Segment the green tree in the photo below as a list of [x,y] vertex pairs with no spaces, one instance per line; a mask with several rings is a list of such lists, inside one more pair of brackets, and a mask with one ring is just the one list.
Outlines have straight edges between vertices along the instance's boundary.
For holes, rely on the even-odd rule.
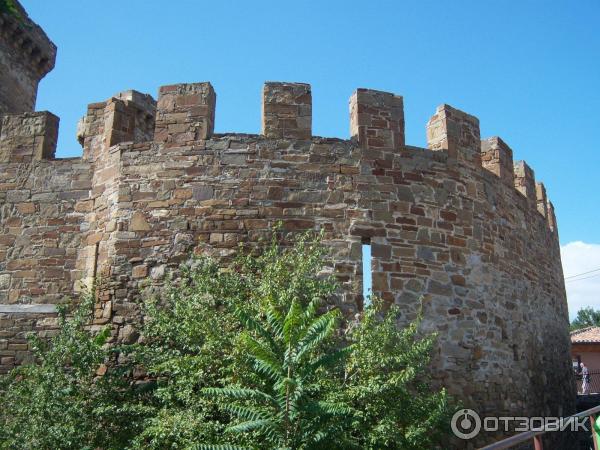
[[[427,369],[435,336],[419,337],[419,320],[404,329],[397,328],[398,312],[394,307],[386,312],[379,301],[365,311],[361,319],[347,324],[336,309],[327,303],[337,288],[331,277],[323,276],[324,248],[305,234],[290,245],[282,246],[275,239],[261,255],[247,254],[226,270],[204,259],[183,278],[195,278],[195,283],[174,286],[167,302],[150,314],[162,324],[153,334],[157,338],[168,336],[164,343],[169,351],[159,350],[158,357],[171,352],[181,339],[199,346],[191,348],[195,358],[206,357],[204,369],[196,374],[192,364],[182,370],[180,349],[163,367],[163,386],[180,384],[176,381],[180,377],[191,388],[185,401],[177,406],[173,396],[163,396],[163,417],[172,417],[187,408],[190,436],[200,429],[199,422],[213,425],[212,432],[195,433],[195,439],[170,440],[170,448],[231,449],[242,448],[313,449],[326,448],[427,449],[434,447],[447,430],[451,411],[445,391],[431,390]],[[169,433],[159,418],[145,437],[152,435],[156,446],[165,445],[156,438]],[[173,316],[174,300],[181,305],[181,315]],[[184,325],[194,313],[200,319],[192,326]],[[217,328],[219,345],[212,345],[213,335]],[[186,405],[196,404],[194,411]]]
[[0,13],[3,13],[12,15],[18,17],[20,17],[20,13],[18,9],[14,0],[0,0]]
[[586,307],[580,309],[577,313],[576,318],[572,322],[570,327],[572,331],[583,328],[593,326],[600,326],[600,310],[595,310],[591,307]]
[[[178,280],[169,282],[161,295],[148,297],[144,307],[143,344],[133,348],[131,356],[155,381],[152,386],[154,414],[146,420],[143,431],[135,438],[134,447],[142,449],[191,448],[199,441],[215,441],[223,433],[229,418],[218,410],[215,400],[200,394],[204,387],[222,385],[236,378],[238,355],[234,346],[240,326],[233,312],[237,304],[247,297],[248,287],[237,274],[222,270],[212,259],[200,258],[183,266]],[[236,442],[232,436],[226,442]]]
[[385,304],[375,298],[372,305],[367,308],[362,318],[350,331],[349,340],[354,348],[348,360],[346,370],[347,380],[340,395],[355,411],[350,432],[361,449],[432,449],[449,430],[448,426],[452,412],[445,389],[435,390],[431,388],[429,370],[430,358],[436,335],[419,336],[420,316],[404,328],[397,327],[400,314],[398,308],[393,306],[386,311]]
[[298,299],[293,298],[287,310],[275,304],[269,304],[264,307],[264,313],[255,318],[238,311],[242,323],[245,329],[240,340],[243,349],[250,360],[258,383],[253,383],[248,387],[243,385],[204,389],[206,393],[225,400],[221,407],[237,419],[226,429],[230,432],[244,433],[255,431],[262,448],[294,449],[325,448],[347,448],[350,444],[345,437],[344,424],[348,422],[350,409],[344,404],[327,400],[327,393],[323,380],[330,376],[336,376],[336,368],[347,353],[351,351],[350,345],[337,350],[333,346],[339,315],[335,309],[320,313],[321,298],[314,298],[305,308]]
[[125,377],[128,368],[111,369],[103,376],[97,376],[98,367],[110,360],[113,351],[105,345],[111,330],[107,328],[96,334],[87,330],[93,316],[94,295],[90,293],[84,297],[72,317],[68,318],[66,308],[61,308],[59,315],[60,329],[57,335],[48,342],[31,335],[30,341],[35,359],[34,363],[19,367],[0,379],[0,449],[91,449],[95,448],[114,449],[124,448],[138,431],[145,408],[134,400],[134,391]]

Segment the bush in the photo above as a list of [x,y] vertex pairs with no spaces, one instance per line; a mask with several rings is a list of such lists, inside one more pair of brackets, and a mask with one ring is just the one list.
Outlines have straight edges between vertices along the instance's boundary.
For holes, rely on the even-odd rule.
[[109,360],[113,351],[104,344],[111,333],[108,327],[95,335],[86,329],[93,316],[93,296],[90,292],[84,297],[71,318],[67,318],[67,309],[61,308],[59,312],[60,332],[48,343],[34,336],[29,338],[36,363],[19,367],[0,379],[0,449],[57,449],[62,448],[85,449],[103,448],[108,449],[123,449],[138,430],[144,410],[135,400],[135,392],[124,376],[127,368],[110,369],[104,376],[97,376],[96,372],[101,365]]
[[[303,235],[284,247],[275,238],[259,256],[248,252],[225,269],[209,258],[201,258],[182,268],[179,278],[168,283],[160,295],[145,299],[141,344],[120,348],[107,346],[108,329],[95,335],[85,328],[92,317],[93,295],[87,296],[70,320],[61,310],[61,332],[47,344],[32,337],[36,363],[16,369],[2,380],[0,391],[0,448],[37,448],[272,449],[429,449],[438,445],[446,432],[451,412],[445,392],[431,390],[427,368],[435,336],[419,336],[419,319],[402,330],[397,327],[399,311],[376,300],[354,321],[346,323],[336,307],[328,302],[337,288],[332,278],[321,272],[325,253],[318,239]],[[133,367],[148,377],[139,385],[130,378]],[[98,377],[97,368],[118,358],[119,365],[108,364],[108,372]]]
[[149,298],[145,303],[145,317],[143,331],[144,344],[134,348],[131,356],[155,381],[153,395],[154,414],[146,420],[144,429],[135,439],[134,448],[192,448],[197,441],[214,441],[223,433],[228,417],[219,412],[214,400],[201,394],[201,389],[209,386],[222,385],[236,376],[236,357],[234,345],[239,325],[232,311],[246,296],[247,290],[238,277],[228,272],[221,271],[214,261],[202,258],[195,261],[192,265],[183,267],[180,279],[166,287],[165,293],[158,298]]
[[[153,300],[149,304],[144,335],[150,337],[144,355],[152,354],[153,363],[145,363],[159,380],[156,393],[161,405],[159,414],[149,421],[138,445],[159,448],[280,448],[293,449],[344,448],[379,449],[428,449],[434,447],[447,431],[451,411],[445,391],[431,391],[427,369],[435,336],[418,337],[419,319],[404,329],[397,328],[398,310],[393,307],[386,311],[382,302],[375,300],[356,323],[345,323],[336,308],[326,304],[336,288],[332,278],[321,275],[324,250],[317,240],[303,234],[292,246],[281,247],[275,239],[262,255],[240,257],[230,270],[219,269],[213,261],[202,259],[186,270],[180,282],[171,286],[162,301]],[[165,417],[180,417],[176,426]]]
[[418,338],[419,317],[405,328],[399,329],[397,323],[400,315],[397,307],[393,306],[386,311],[383,302],[376,300],[367,308],[362,319],[349,333],[349,341],[354,345],[346,366],[347,380],[341,395],[354,410],[351,432],[361,449],[432,449],[448,432],[452,413],[445,390],[436,391],[431,389],[429,371],[430,356],[435,339],[434,335]]

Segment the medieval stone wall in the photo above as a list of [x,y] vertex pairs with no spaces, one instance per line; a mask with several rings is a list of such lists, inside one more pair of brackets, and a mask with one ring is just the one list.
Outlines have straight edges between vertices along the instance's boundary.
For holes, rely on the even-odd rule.
[[0,166],[1,181],[0,296],[3,317],[1,370],[6,371],[25,357],[25,325],[14,323],[27,315],[24,305],[55,304],[74,296],[80,284],[102,275],[106,283],[97,310],[95,326],[113,323],[115,342],[135,342],[141,282],[160,286],[165,276],[195,252],[229,258],[240,242],[259,242],[281,220],[285,231],[324,230],[329,254],[328,266],[340,282],[339,306],[349,315],[362,308],[361,244],[368,242],[372,247],[373,293],[400,306],[405,321],[415,318],[423,297],[424,330],[439,332],[432,372],[437,382],[478,412],[509,415],[567,414],[573,406],[567,311],[555,216],[544,189],[525,162],[512,163],[512,150],[498,137],[480,140],[478,119],[447,105],[439,107],[427,126],[428,150],[405,145],[402,97],[360,88],[350,100],[351,140],[312,137],[311,132],[311,93],[308,84],[266,83],[263,101],[264,118],[262,135],[213,134],[216,96],[209,82],[161,87],[157,105],[149,96],[129,91],[90,106],[78,133],[84,147],[83,158],[53,160],[56,123],[48,113],[34,113],[45,119],[33,127],[22,126],[32,114],[4,116],[0,152],[5,162]]
[[[427,125],[428,149],[405,145],[403,97],[385,92],[359,88],[350,99],[350,140],[312,136],[312,98],[309,84],[268,82],[263,91],[262,134],[214,134],[216,94],[209,82],[161,86],[157,103],[148,95],[126,90],[103,102],[91,104],[79,125],[78,138],[84,148],[82,158],[54,159],[59,118],[47,112],[31,112],[32,102],[18,106],[0,95],[0,244],[0,374],[29,359],[26,335],[31,331],[50,337],[56,330],[56,305],[73,300],[94,278],[103,280],[93,327],[113,326],[113,342],[136,342],[142,284],[160,289],[166,277],[194,253],[230,259],[240,242],[258,245],[280,221],[285,231],[322,230],[328,251],[327,268],[339,281],[338,305],[349,316],[362,309],[362,244],[371,244],[373,293],[400,306],[403,322],[411,320],[423,309],[423,331],[439,333],[431,370],[436,382],[478,413],[510,416],[565,415],[574,412],[574,387],[570,365],[568,317],[555,214],[543,184],[535,182],[533,170],[524,162],[513,163],[512,149],[498,136],[481,140],[477,118],[447,105],[439,106]],[[4,67],[6,48],[0,46],[0,67]]]

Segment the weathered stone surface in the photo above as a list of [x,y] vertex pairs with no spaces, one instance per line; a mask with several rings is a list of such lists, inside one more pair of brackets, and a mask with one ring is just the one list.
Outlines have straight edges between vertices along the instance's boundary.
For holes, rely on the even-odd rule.
[[0,162],[26,162],[34,160],[50,159],[54,157],[58,135],[59,118],[48,112],[28,112],[20,114],[8,114],[0,117]]
[[525,161],[519,161],[514,164],[514,171],[515,175],[514,184],[516,189],[523,194],[531,205],[536,205],[537,203],[536,191],[534,174],[533,170],[529,167]]
[[464,164],[475,166],[481,166],[481,148],[479,124],[479,120],[475,117],[446,104],[438,107],[434,116],[432,116],[427,125],[427,138],[428,148],[436,151],[441,150],[446,150],[450,158],[459,160]]
[[56,305],[50,304],[24,304],[6,305],[0,304],[0,313],[20,313],[27,314],[38,313],[42,314],[44,313],[49,314],[57,312]]
[[160,87],[157,109],[155,140],[159,142],[164,142],[168,145],[182,145],[194,141],[208,138],[213,135],[216,95],[210,83],[202,83],[180,84]]
[[21,17],[5,14],[0,14],[0,32],[3,36],[0,40],[0,114],[30,112],[34,110],[37,94],[38,83],[54,66],[56,55],[56,47],[49,39],[41,28],[29,19],[25,10],[16,2]]
[[136,211],[132,215],[129,228],[130,231],[147,231],[151,229],[151,228],[146,219],[144,213]]
[[264,86],[263,95],[263,109],[262,134],[269,138],[310,139],[312,135],[312,98],[310,85],[303,83],[266,82]]
[[350,135],[356,139],[363,148],[386,148],[401,149],[405,146],[403,97],[385,92],[366,89],[357,89],[355,93],[350,100]]
[[[160,290],[169,274],[177,275],[179,264],[194,254],[210,254],[228,263],[240,242],[257,247],[279,221],[287,233],[322,229],[328,253],[327,269],[337,277],[340,288],[334,300],[344,313],[353,316],[362,306],[362,243],[372,244],[373,293],[399,306],[404,322],[413,319],[423,307],[422,331],[439,333],[431,369],[434,380],[470,408],[506,416],[567,414],[574,410],[567,311],[555,213],[542,185],[536,185],[533,173],[525,164],[512,166],[512,151],[500,138],[480,139],[478,119],[447,105],[439,107],[427,126],[429,150],[405,145],[403,104],[400,96],[361,88],[351,99],[351,140],[318,138],[311,135],[311,86],[297,83],[268,83],[264,91],[263,135],[213,134],[216,95],[208,82],[161,87],[154,130],[153,99],[130,90],[89,106],[80,131],[85,157],[56,160],[32,151],[30,158],[14,158],[25,145],[13,138],[0,140],[0,155],[11,155],[0,163],[0,373],[26,359],[20,336],[31,330],[48,337],[57,329],[51,311],[39,312],[75,296],[95,276],[105,278],[94,317],[94,328],[112,324],[114,341],[129,343],[137,341],[142,284]],[[31,137],[27,147],[36,149],[46,132],[34,113],[1,117],[2,122],[11,124],[1,135]]]
[[492,137],[481,141],[482,166],[500,178],[502,182],[509,186],[513,186],[514,181],[513,151],[500,137]]

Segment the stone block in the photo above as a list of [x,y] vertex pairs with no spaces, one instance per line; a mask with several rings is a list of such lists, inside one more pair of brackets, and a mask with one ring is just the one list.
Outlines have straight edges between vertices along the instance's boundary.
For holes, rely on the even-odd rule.
[[386,149],[399,150],[405,146],[405,129],[403,103],[403,97],[387,92],[358,88],[350,99],[350,133],[352,138],[356,139],[361,147],[367,149]]
[[499,137],[492,137],[481,141],[481,156],[483,168],[493,173],[500,178],[503,184],[513,187],[514,183],[514,176],[513,153],[511,148]]
[[155,141],[173,145],[182,145],[188,142],[207,139],[211,137],[214,131],[216,96],[215,92],[211,84],[207,82],[199,83],[179,84],[160,87],[157,108]]
[[132,272],[132,277],[135,278],[146,278],[148,274],[148,267],[145,265],[138,265],[133,267]]
[[276,138],[309,140],[312,136],[312,103],[311,88],[309,84],[301,83],[277,82],[268,82],[264,84],[262,108],[262,134],[269,138]]
[[479,120],[475,117],[444,103],[436,109],[436,113],[431,117],[427,125],[427,138],[428,148],[435,151],[446,150],[451,160],[456,160],[472,167],[477,167],[481,165],[481,146]]
[[130,231],[147,231],[151,229],[151,228],[147,221],[145,215],[141,212],[137,211],[133,213],[131,218],[129,227]]

